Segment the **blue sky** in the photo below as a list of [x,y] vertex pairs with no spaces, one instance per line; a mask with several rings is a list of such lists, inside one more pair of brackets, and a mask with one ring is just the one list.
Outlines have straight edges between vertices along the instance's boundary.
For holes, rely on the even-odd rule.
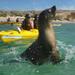
[[0,9],[11,10],[38,10],[47,8],[53,6],[51,5],[56,5],[58,9],[67,9],[72,10],[70,9],[74,10],[73,9],[75,10],[75,0],[0,0]]

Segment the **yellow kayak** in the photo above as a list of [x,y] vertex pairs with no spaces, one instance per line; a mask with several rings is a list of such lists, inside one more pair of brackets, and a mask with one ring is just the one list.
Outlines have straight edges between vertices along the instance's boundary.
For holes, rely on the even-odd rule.
[[26,41],[26,39],[37,38],[38,34],[38,30],[36,29],[31,29],[30,31],[26,30],[21,30],[20,32],[15,30],[2,31],[0,33],[0,39],[2,42],[9,43],[13,41],[25,39]]
[[11,25],[21,26],[21,22],[0,22],[0,25],[8,25],[6,24]]

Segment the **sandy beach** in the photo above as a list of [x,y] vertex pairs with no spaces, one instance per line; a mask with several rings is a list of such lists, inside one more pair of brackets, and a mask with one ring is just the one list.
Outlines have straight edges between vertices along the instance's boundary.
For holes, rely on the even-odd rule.
[[7,20],[9,17],[11,22],[16,22],[16,19],[18,18],[20,22],[22,22],[24,18],[25,17],[16,16],[16,17],[14,16],[11,17],[9,16],[5,17],[0,17],[0,22],[7,22]]
[[75,21],[71,21],[63,20],[62,21],[58,20],[53,20],[52,23],[75,23]]

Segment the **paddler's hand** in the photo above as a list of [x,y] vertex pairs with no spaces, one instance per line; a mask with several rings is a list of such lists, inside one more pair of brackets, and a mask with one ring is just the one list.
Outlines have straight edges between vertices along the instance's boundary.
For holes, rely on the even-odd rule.
[[17,27],[17,28],[20,34],[21,31],[21,28],[19,27]]

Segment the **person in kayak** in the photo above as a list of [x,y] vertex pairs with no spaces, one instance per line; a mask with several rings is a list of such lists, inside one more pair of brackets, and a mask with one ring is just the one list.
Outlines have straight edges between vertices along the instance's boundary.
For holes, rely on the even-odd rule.
[[16,22],[19,22],[19,18],[18,19],[17,17]]
[[34,28],[37,29],[38,27],[38,18],[39,18],[38,14],[35,14],[34,19]]
[[30,15],[28,14],[26,14],[25,18],[22,23],[21,28],[21,29],[28,30],[33,29],[34,28],[34,24],[32,19]]
[[7,20],[7,22],[10,22],[11,21],[9,17]]

